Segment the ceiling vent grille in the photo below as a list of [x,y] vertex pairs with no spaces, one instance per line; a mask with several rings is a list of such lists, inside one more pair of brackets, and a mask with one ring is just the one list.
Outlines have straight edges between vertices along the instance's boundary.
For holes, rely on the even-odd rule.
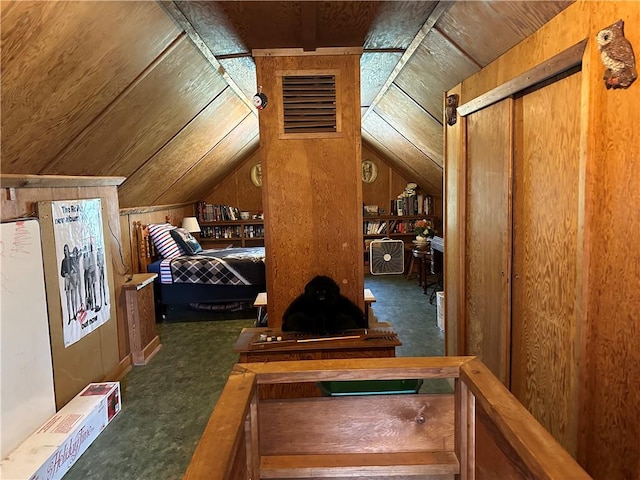
[[338,132],[337,125],[336,79],[335,75],[306,75],[302,76],[282,76],[283,92],[284,134],[333,133]]

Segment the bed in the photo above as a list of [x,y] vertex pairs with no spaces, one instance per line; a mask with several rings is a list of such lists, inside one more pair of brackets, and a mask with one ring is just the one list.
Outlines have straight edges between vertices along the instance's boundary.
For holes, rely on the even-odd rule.
[[[138,268],[142,271],[158,273],[155,283],[155,295],[160,314],[164,316],[169,306],[186,305],[203,310],[218,310],[227,311],[251,306],[258,293],[266,291],[264,247],[234,248],[230,246],[224,248],[195,251],[186,251],[182,244],[176,253],[176,242],[167,239],[166,233],[172,230],[182,230],[172,226],[168,223],[147,225],[136,222],[134,226],[137,249]],[[158,229],[163,231],[159,242]]]

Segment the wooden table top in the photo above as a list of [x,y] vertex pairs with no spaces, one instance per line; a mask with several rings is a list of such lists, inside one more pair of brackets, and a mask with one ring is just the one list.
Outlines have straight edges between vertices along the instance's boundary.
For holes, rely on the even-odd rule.
[[[267,328],[243,328],[233,350],[240,353],[260,351],[271,351],[275,352],[304,350],[309,351],[330,349],[334,350],[347,349],[370,349],[396,347],[402,345],[396,333],[391,331],[382,329],[349,331],[341,334],[322,336],[293,332],[284,332]],[[273,340],[261,340],[261,334],[265,335]],[[282,340],[277,340],[278,336]]]

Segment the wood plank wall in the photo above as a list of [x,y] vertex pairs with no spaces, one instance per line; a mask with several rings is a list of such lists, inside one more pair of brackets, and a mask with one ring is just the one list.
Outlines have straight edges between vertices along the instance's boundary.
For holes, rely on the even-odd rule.
[[363,147],[363,151],[362,160],[371,160],[376,164],[378,173],[377,179],[371,183],[362,183],[362,192],[363,204],[368,205],[378,205],[380,209],[384,209],[388,215],[390,211],[390,201],[403,192],[407,184],[411,181],[400,172],[396,171],[383,161],[382,158],[369,148]]
[[144,225],[155,223],[165,223],[167,217],[172,225],[180,226],[184,217],[194,215],[194,203],[186,203],[188,204],[162,205],[148,207],[130,208],[120,209],[120,226],[122,234],[123,256],[130,267],[128,273],[142,273],[137,263],[137,254],[135,242],[134,228],[135,222],[140,222]]
[[[582,147],[587,149],[583,159],[586,176],[584,183],[585,209],[584,216],[585,242],[581,260],[587,272],[580,296],[584,296],[583,329],[577,333],[586,344],[584,353],[585,373],[580,380],[586,383],[581,412],[584,423],[577,454],[589,473],[597,479],[624,478],[638,478],[640,470],[640,415],[640,368],[640,349],[637,342],[640,337],[640,251],[637,240],[640,236],[640,145],[640,83],[638,79],[628,90],[605,90],[602,81],[603,68],[594,41],[585,54],[584,74],[589,76],[582,89],[588,93],[582,101],[582,128],[587,128]],[[625,21],[625,34],[635,49],[637,69],[640,52],[640,5],[636,2],[600,2],[587,6],[592,9],[590,39],[602,28],[621,18]]]
[[[252,166],[261,161],[261,153],[259,149],[245,161],[210,192],[204,199],[209,203],[228,204],[253,213],[263,210],[262,188],[254,186],[250,179],[250,173]],[[395,170],[373,151],[363,146],[362,160],[367,159],[374,161],[378,168],[378,178],[373,182],[368,184],[362,183],[362,202],[366,205],[377,205],[389,214],[390,201],[403,192],[409,180],[402,173]],[[442,197],[434,198],[437,215],[442,217]]]
[[225,204],[237,207],[244,211],[248,211],[254,214],[263,210],[263,188],[254,185],[251,180],[250,173],[253,166],[261,162],[262,155],[259,148],[254,154],[249,156],[243,163],[226,177],[203,199],[208,203],[221,204]]
[[[96,122],[111,110],[114,100],[124,97],[138,82],[140,74],[160,56],[179,34],[179,30],[156,2],[27,2],[3,2],[2,19],[2,140],[3,172],[9,173],[53,174],[98,175],[129,175],[138,165],[115,170],[115,159],[127,151],[126,147],[141,149],[153,135],[141,135],[127,144],[119,134],[124,127],[127,136],[133,139],[134,132],[145,124],[128,123],[148,105],[143,101],[132,106],[105,130],[95,131]],[[111,147],[95,148],[96,142]],[[156,83],[151,95],[156,94],[159,87]],[[61,170],[61,166],[69,166],[69,170]]]
[[[339,285],[343,294],[364,308],[363,286],[364,282],[362,222],[361,148],[359,54],[336,55],[332,56],[313,55],[292,57],[276,56],[256,56],[258,82],[269,99],[268,107],[260,112],[260,139],[263,157],[263,178],[266,246],[269,256],[267,264],[269,327],[280,327],[284,311],[294,298],[303,292],[304,286],[312,277],[319,274],[332,276]],[[340,93],[340,109],[342,117],[342,135],[338,138],[279,139],[279,116],[282,94],[276,87],[278,72],[306,71],[317,73],[328,70],[339,70],[339,81],[336,88]]]
[[[452,91],[460,93],[463,104],[516,77],[586,39],[587,43],[582,59],[579,123],[580,141],[577,200],[577,237],[575,243],[576,284],[574,290],[575,328],[568,328],[569,341],[576,345],[575,359],[577,367],[568,383],[576,385],[577,415],[574,439],[562,439],[570,448],[575,443],[577,459],[594,479],[638,478],[640,459],[637,454],[640,443],[640,373],[634,366],[640,364],[640,350],[637,346],[640,304],[640,253],[633,240],[640,235],[640,160],[637,154],[640,134],[635,126],[640,120],[640,86],[637,82],[628,89],[606,90],[602,78],[604,70],[595,39],[597,32],[620,19],[625,20],[626,36],[634,46],[640,45],[640,10],[634,2],[577,1],[535,33]],[[466,137],[464,118],[456,126],[447,128],[446,190],[447,217],[459,225],[467,212],[460,182]],[[464,273],[451,255],[465,256],[465,231],[448,239],[445,266],[446,292],[463,284]],[[463,305],[459,302],[447,302],[447,316],[463,316]],[[562,115],[561,106],[546,105],[549,115]],[[555,353],[549,352],[547,362],[560,362]],[[542,404],[536,408],[537,413],[553,409]],[[557,281],[550,270],[544,281]],[[558,400],[550,396],[539,400],[543,402]],[[552,431],[563,428],[560,424],[553,426]],[[524,381],[525,389],[535,386]]]
[[3,173],[20,174],[117,176],[127,177],[118,190],[120,206],[125,207],[172,204],[200,199],[233,169],[238,160],[258,146],[258,116],[228,85],[222,72],[212,65],[159,2],[74,2],[4,1],[2,5],[2,89],[1,148]]
[[[56,381],[56,400],[58,407],[64,405],[89,383],[121,378],[131,367],[125,311],[124,296],[121,289],[128,266],[121,263],[120,225],[119,221],[117,189],[116,184],[105,186],[101,179],[96,177],[77,182],[77,186],[69,186],[72,182],[55,179],[47,183],[47,177],[32,176],[30,181],[34,181],[33,187],[19,188],[15,188],[15,198],[11,200],[6,186],[16,184],[7,182],[7,176],[2,175],[3,192],[1,207],[2,220],[35,215],[37,202],[44,201],[72,200],[86,198],[100,198],[106,208],[109,229],[105,233],[105,241],[111,256],[111,269],[114,281],[109,286],[113,308],[110,320],[72,346],[73,354],[54,359],[54,376],[64,375],[67,380],[61,389]],[[63,338],[52,338],[52,344],[63,343]],[[61,311],[60,317],[48,319],[52,322],[62,322]]]

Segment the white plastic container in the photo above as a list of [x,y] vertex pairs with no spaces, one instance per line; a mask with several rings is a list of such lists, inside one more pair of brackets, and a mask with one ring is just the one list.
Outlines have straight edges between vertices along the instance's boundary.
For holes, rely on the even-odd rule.
[[439,290],[436,294],[437,318],[437,324],[438,328],[444,331],[445,312],[444,311],[444,292]]

